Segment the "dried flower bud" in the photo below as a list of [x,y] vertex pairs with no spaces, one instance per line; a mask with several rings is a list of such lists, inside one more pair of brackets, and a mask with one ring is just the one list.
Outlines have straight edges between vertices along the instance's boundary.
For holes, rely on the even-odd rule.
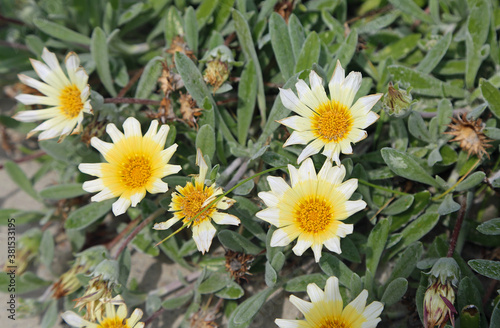
[[429,281],[430,285],[427,290],[424,297],[424,326],[427,328],[432,328],[437,326],[442,327],[450,320],[453,326],[454,324],[454,317],[457,312],[454,307],[453,304],[455,300],[455,292],[454,287],[457,286],[459,275],[459,266],[453,258],[440,258],[434,265],[429,274]]
[[203,77],[206,83],[210,84],[213,88],[213,92],[220,88],[223,83],[228,79],[229,75],[229,70],[228,63],[222,61],[218,59],[214,59],[214,60],[207,62],[207,67],[204,73]]
[[85,291],[83,296],[74,300],[76,303],[75,308],[79,308],[79,312],[84,306],[86,309],[84,319],[94,322],[100,315],[102,311],[103,303],[99,300],[103,299],[106,300],[112,298],[112,286],[113,284],[99,276],[92,278],[89,283]]
[[397,117],[406,117],[411,111],[411,107],[414,102],[410,93],[411,89],[406,90],[400,89],[398,85],[394,87],[391,81],[388,86],[388,92],[384,96],[383,101],[383,105],[384,109],[389,115]]

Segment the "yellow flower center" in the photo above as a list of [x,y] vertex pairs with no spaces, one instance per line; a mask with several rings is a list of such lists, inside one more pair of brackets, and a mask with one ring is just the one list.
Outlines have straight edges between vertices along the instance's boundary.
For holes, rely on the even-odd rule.
[[330,141],[339,142],[345,138],[351,130],[353,124],[353,120],[349,109],[344,105],[339,102],[333,100],[323,104],[315,110],[317,112],[312,119],[312,124],[313,130],[316,136],[325,142],[332,142]]
[[[213,194],[213,188],[209,187],[207,188],[203,185],[199,185],[193,186],[192,183],[188,183],[184,189],[183,197],[179,197],[176,201],[179,203],[182,215],[185,216],[184,223],[186,223],[190,220],[203,209],[207,206],[202,207],[203,203]],[[204,221],[210,217],[216,209],[215,204],[198,216],[191,224],[196,225]]]
[[350,328],[350,325],[345,322],[342,318],[326,318],[328,319],[324,319],[320,325],[319,324],[318,328]]
[[84,105],[81,99],[81,92],[76,86],[72,84],[73,85],[66,86],[62,91],[59,98],[61,104],[60,109],[63,115],[70,119],[77,117],[83,109]]
[[331,205],[324,200],[315,197],[302,200],[295,206],[295,210],[294,217],[301,230],[307,233],[317,233],[324,232],[325,230],[333,219],[333,210]]
[[120,317],[115,317],[111,318],[106,318],[102,321],[98,327],[101,328],[129,328],[129,327],[125,322],[124,324],[124,320],[119,318]]
[[148,183],[152,175],[152,169],[150,159],[143,155],[135,155],[128,158],[126,162],[122,164],[121,177],[122,183],[128,187],[132,189],[136,188],[145,187]]

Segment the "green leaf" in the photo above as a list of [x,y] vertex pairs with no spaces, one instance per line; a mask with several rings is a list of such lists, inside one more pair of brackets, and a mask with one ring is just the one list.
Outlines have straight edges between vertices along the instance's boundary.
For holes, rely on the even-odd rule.
[[382,252],[384,251],[388,236],[390,225],[390,219],[383,219],[378,222],[376,226],[372,230],[368,238],[366,250],[366,266],[374,275],[377,269]]
[[483,133],[488,137],[495,140],[500,140],[500,129],[493,127],[487,127],[483,129]]
[[285,81],[289,79],[293,74],[293,69],[295,66],[295,58],[293,54],[292,45],[288,31],[287,25],[283,18],[277,13],[273,12],[269,21],[269,30],[271,39],[271,43],[280,71],[283,76]]
[[60,40],[72,43],[77,43],[88,46],[91,42],[90,38],[84,35],[69,29],[61,25],[52,22],[46,19],[36,18],[33,21],[34,25],[40,30],[50,36]]
[[7,173],[14,183],[15,182],[17,186],[29,195],[35,200],[40,201],[40,197],[33,187],[29,179],[17,164],[9,160],[4,163],[4,167]]
[[354,242],[348,237],[346,238],[342,238],[341,241],[341,245],[342,253],[339,255],[342,257],[353,263],[359,263],[361,262],[361,258],[358,250]]
[[244,291],[242,287],[232,280],[228,285],[221,290],[216,293],[215,295],[220,298],[232,300],[241,298],[244,294]]
[[321,42],[317,33],[313,31],[309,34],[304,43],[297,59],[294,71],[297,73],[307,69],[310,69],[314,63],[318,63],[321,47]]
[[416,138],[426,142],[429,143],[431,142],[431,138],[429,132],[425,123],[420,113],[414,112],[412,112],[408,120],[408,129],[411,134]]
[[446,53],[451,43],[453,33],[449,32],[440,39],[436,43],[427,53],[423,60],[422,59],[419,64],[415,69],[425,74],[431,73],[434,68],[438,65]]
[[196,138],[196,147],[201,149],[203,155],[207,155],[212,161],[216,148],[215,136],[215,132],[211,125],[205,124],[198,131]]
[[198,48],[198,25],[196,15],[194,10],[190,5],[185,12],[184,21],[185,39],[188,46],[196,55]]
[[215,0],[211,1],[202,1],[196,10],[196,20],[198,23],[198,30],[200,31],[205,25],[208,21],[219,4],[219,0]]
[[480,87],[482,94],[484,98],[488,103],[488,105],[492,113],[498,118],[500,118],[500,91],[488,81],[484,79],[480,79]]
[[394,80],[403,82],[407,85],[413,87],[412,92],[428,96],[445,97],[464,98],[466,94],[464,90],[448,83],[442,81],[423,73],[404,66],[396,65],[392,65],[387,68],[389,73],[393,75]]
[[405,195],[403,196],[402,196],[392,203],[386,208],[380,213],[382,213],[386,215],[394,215],[399,214],[405,211],[409,208],[410,208],[414,201],[414,196],[412,195]]
[[53,299],[44,314],[43,317],[41,324],[41,328],[50,328],[55,327],[56,324],[58,319],[59,319],[58,312],[57,300]]
[[317,285],[321,288],[324,288],[327,278],[324,274],[318,273],[311,273],[313,274],[308,274],[292,278],[292,279],[288,280],[284,287],[287,292],[303,292],[307,290],[307,284],[313,283]]
[[439,184],[411,157],[405,153],[391,148],[383,148],[381,151],[381,155],[388,166],[394,173],[402,177],[415,181],[434,186],[439,188]]
[[420,20],[426,23],[430,24],[434,23],[431,17],[427,14],[412,0],[389,0],[390,3],[396,8],[408,14],[418,20]]
[[301,23],[299,19],[295,14],[291,14],[288,24],[288,33],[291,41],[293,53],[290,54],[291,55],[293,54],[294,58],[298,58],[303,44],[305,39],[305,35],[304,28]]
[[198,292],[202,294],[211,294],[216,292],[224,288],[230,282],[230,278],[227,274],[223,274],[216,272],[214,272],[205,280],[198,286]]
[[487,235],[500,235],[500,218],[496,218],[489,220],[479,225],[476,229],[480,232]]
[[449,99],[443,99],[439,102],[437,110],[438,111],[437,115],[438,119],[438,130],[440,134],[441,134],[446,131],[448,123],[449,125],[453,114],[453,110],[451,102]]
[[[135,249],[145,254],[148,254],[152,256],[159,256],[159,248],[154,246],[154,243],[152,235],[152,229],[142,229],[134,238],[131,243]],[[144,200],[141,204],[144,204]],[[146,217],[143,213],[143,217]]]
[[255,185],[255,184],[253,180],[249,180],[233,190],[233,193],[237,195],[247,195],[252,191]]
[[479,259],[474,259],[476,260],[472,260],[468,261],[468,264],[473,270],[482,275],[496,280],[500,280],[500,263],[499,261],[495,261]]
[[118,26],[120,26],[130,21],[136,17],[140,14],[144,5],[144,3],[140,2],[138,2],[129,7],[127,10],[122,13],[118,19]]
[[[336,53],[336,59],[338,59],[343,67],[347,66],[351,60],[356,50],[358,43],[358,33],[356,30],[352,30],[349,35],[344,41],[341,45]],[[336,60],[330,62],[332,66],[331,67],[332,70],[328,72],[329,76],[333,75],[333,70],[336,64]]]
[[237,119],[238,140],[241,145],[245,146],[248,136],[249,127],[251,125],[254,112],[257,94],[257,75],[254,64],[251,60],[245,67],[242,73],[238,87],[238,96]]
[[379,52],[372,56],[372,61],[379,62],[391,58],[397,60],[405,57],[415,49],[419,40],[421,39],[421,34],[411,34],[396,41],[385,47]]
[[500,303],[497,302],[497,303],[493,311],[490,322],[490,328],[500,327]]
[[424,236],[431,231],[434,226],[439,222],[439,213],[425,213],[409,224],[401,233],[401,239],[398,244],[394,247],[389,256],[390,258],[397,254],[401,250],[407,247],[416,241],[420,240]]
[[109,212],[115,199],[111,199],[100,202],[94,202],[79,208],[76,210],[70,213],[64,225],[65,229],[73,229],[78,230],[83,229],[87,227]]
[[184,35],[184,31],[182,19],[176,7],[171,5],[166,16],[165,22],[164,33],[165,39],[167,44],[171,43],[175,36],[180,35]]
[[420,242],[416,242],[403,251],[400,256],[396,261],[395,265],[390,277],[385,284],[383,288],[386,290],[386,288],[390,283],[398,278],[408,278],[414,269],[423,252],[423,246]]
[[475,79],[481,63],[486,59],[489,54],[489,45],[486,44],[490,22],[489,22],[491,6],[487,0],[475,0],[470,7],[467,23],[467,30],[465,34],[466,56],[466,63],[465,80],[467,88],[473,88]]
[[235,0],[219,0],[220,4],[216,14],[215,21],[215,25],[214,30],[218,31],[222,30],[223,26],[225,25],[227,21],[230,16],[232,7],[233,7]]
[[443,216],[457,211],[461,208],[460,204],[459,204],[453,200],[453,198],[452,194],[448,194],[440,205],[438,209],[438,213]]
[[[51,281],[46,281],[37,276],[33,272],[28,271],[19,276],[18,274],[16,277],[16,295],[27,293],[47,286],[51,284]],[[8,291],[8,286],[10,282],[11,278],[6,272],[0,272],[0,291],[3,293]]]
[[108,47],[105,33],[103,31],[100,27],[96,27],[93,32],[90,47],[90,51],[96,65],[97,72],[102,83],[108,92],[114,97],[118,94],[117,93],[114,87],[109,63]]
[[87,192],[82,189],[82,184],[76,183],[71,183],[67,184],[61,184],[48,187],[40,191],[40,196],[46,199],[57,200],[68,199],[76,197],[87,194]]
[[246,300],[237,307],[230,316],[229,321],[228,328],[236,328],[247,327],[255,316],[259,311],[264,304],[266,300],[275,290],[274,288],[266,288]]
[[259,61],[252,38],[251,32],[247,22],[245,18],[238,10],[234,10],[232,14],[233,20],[235,25],[235,29],[243,52],[245,56],[247,62],[251,61],[254,63],[257,76],[257,102],[261,117],[262,117],[262,125],[266,124],[265,123],[266,114],[266,108],[264,88],[264,84],[263,79],[262,72]]
[[148,99],[153,91],[157,84],[157,81],[162,71],[162,66],[163,58],[158,56],[152,59],[147,63],[141,76],[139,80],[135,94],[135,98],[142,99]]
[[469,277],[464,277],[460,282],[458,288],[457,294],[456,296],[457,308],[462,309],[469,305],[475,305],[482,312],[482,305],[481,294],[475,285],[474,285]]
[[469,176],[464,180],[458,184],[455,190],[456,191],[464,191],[472,188],[476,186],[481,183],[484,179],[485,177],[485,173],[480,171],[476,172],[475,172]]
[[180,308],[193,298],[193,291],[189,291],[189,292],[183,295],[176,297],[172,297],[162,302],[161,306],[166,309],[169,310]]
[[40,244],[40,259],[43,264],[48,268],[51,269],[51,265],[54,255],[54,250],[55,246],[53,237],[50,231],[49,230],[45,230],[42,236],[42,238]]
[[392,281],[387,287],[381,299],[381,302],[384,303],[384,306],[387,307],[399,301],[403,297],[407,290],[408,286],[408,281],[404,278],[400,277]]
[[220,232],[219,231],[218,236],[219,240],[225,247],[237,252],[241,252],[243,253],[257,255],[261,250],[261,248],[257,246],[244,237],[237,233],[233,231],[229,230],[224,230]]
[[268,287],[274,287],[277,281],[278,276],[276,271],[273,267],[269,261],[268,260],[265,264],[265,282]]
[[353,278],[354,277],[359,280],[359,277],[351,270],[340,260],[335,256],[329,253],[323,253],[319,263],[321,269],[326,275],[331,276],[336,276],[339,280],[342,285],[346,286],[350,286]]

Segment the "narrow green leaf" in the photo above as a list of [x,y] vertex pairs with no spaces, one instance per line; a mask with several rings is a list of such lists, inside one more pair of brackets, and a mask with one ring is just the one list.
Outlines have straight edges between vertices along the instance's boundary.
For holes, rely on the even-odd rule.
[[214,30],[219,31],[223,28],[231,14],[231,9],[233,8],[235,0],[219,0],[220,4],[216,14],[215,21],[215,25]]
[[480,66],[484,59],[486,59],[489,54],[489,46],[486,42],[490,23],[489,21],[490,17],[488,14],[491,9],[491,7],[488,0],[475,0],[470,7],[467,23],[467,31],[465,36],[466,52],[466,62],[465,81],[468,88],[474,87],[474,82]]
[[493,311],[491,318],[490,325],[489,327],[491,328],[500,327],[500,303],[497,302],[497,303]]
[[42,238],[40,244],[40,259],[43,264],[48,268],[51,269],[51,263],[53,259],[54,255],[54,250],[55,246],[54,241],[52,234],[49,230],[45,230],[42,236]]
[[412,112],[408,120],[408,129],[411,134],[416,138],[426,142],[429,143],[431,142],[431,138],[429,132],[425,123],[422,117],[419,113],[415,112]]
[[329,253],[323,253],[319,263],[321,270],[328,276],[336,276],[339,280],[342,285],[346,286],[350,286],[351,284],[352,277],[357,276],[354,272],[350,269],[340,260],[335,256]]
[[403,58],[413,51],[416,47],[418,42],[421,38],[421,34],[411,34],[392,43],[385,47],[380,51],[372,56],[373,61],[378,62],[385,60],[389,58],[396,60]]
[[433,22],[432,18],[427,14],[412,0],[389,0],[390,3],[396,8],[412,16],[416,19],[420,20],[429,24],[432,24]]
[[118,19],[118,26],[120,26],[130,21],[136,17],[140,14],[144,5],[144,3],[140,2],[138,2],[129,7],[127,10],[122,13]]
[[261,117],[262,117],[261,121],[262,127],[265,123],[266,119],[266,109],[264,89],[264,84],[263,79],[262,72],[259,61],[252,38],[251,32],[247,22],[245,18],[238,10],[234,10],[232,14],[233,20],[235,25],[235,29],[243,52],[245,56],[247,62],[251,61],[254,63],[257,75],[257,102]]
[[425,213],[419,217],[405,228],[403,230],[401,233],[401,239],[399,243],[394,247],[389,256],[390,258],[397,254],[401,250],[407,247],[415,242],[419,240],[429,232],[431,231],[434,226],[438,223],[439,219],[439,213]]
[[223,230],[217,234],[220,242],[226,247],[234,251],[248,254],[252,254],[257,255],[261,250],[261,248],[257,246],[244,237],[237,233],[233,231],[229,230]]
[[304,28],[301,23],[298,17],[294,14],[292,14],[289,19],[288,26],[288,32],[292,47],[293,53],[294,58],[298,58],[304,43],[305,39],[305,35]]
[[453,200],[452,194],[448,194],[440,205],[438,209],[438,213],[443,216],[446,215],[450,214],[457,211],[461,208],[460,204],[459,204]]
[[425,74],[431,73],[434,68],[439,64],[446,53],[451,43],[452,38],[452,34],[453,33],[449,32],[440,39],[436,43],[427,53],[423,60],[417,65],[416,70],[420,71]]
[[391,282],[400,277],[404,278],[408,278],[414,269],[423,252],[423,246],[420,242],[416,242],[401,253],[399,257],[396,261],[395,265],[390,277],[383,287],[385,289]]
[[309,34],[304,43],[301,50],[296,63],[294,71],[297,73],[307,69],[310,69],[314,63],[318,63],[321,47],[321,42],[317,33],[313,31]]
[[211,294],[216,292],[224,288],[229,283],[230,279],[228,275],[226,274],[222,274],[215,272],[214,272],[205,280],[198,286],[198,292],[202,294]]
[[387,307],[399,301],[403,297],[407,290],[408,286],[408,282],[404,277],[399,277],[391,282],[387,287],[380,301]]
[[437,110],[438,124],[438,132],[441,134],[446,131],[448,123],[449,125],[453,114],[453,110],[451,102],[449,99],[443,99],[439,102]]
[[215,136],[215,132],[211,125],[205,124],[198,131],[196,138],[196,147],[201,149],[203,155],[207,155],[212,160],[215,153],[216,147]]
[[480,232],[487,235],[500,235],[500,218],[494,218],[479,225],[476,229]]
[[113,97],[117,95],[117,93],[114,87],[109,63],[108,48],[106,37],[105,33],[103,31],[100,27],[96,27],[93,32],[90,46],[90,50],[95,63],[96,63],[96,69],[102,83],[106,89]]
[[412,195],[404,195],[392,203],[385,209],[380,213],[382,213],[386,215],[394,215],[399,214],[405,211],[409,208],[410,208],[414,201],[414,196]]
[[169,310],[175,309],[179,308],[184,305],[193,298],[193,293],[194,292],[190,291],[189,292],[185,294],[178,297],[172,297],[162,302],[161,306],[166,309]]
[[91,203],[80,208],[70,213],[64,225],[65,229],[73,229],[78,230],[83,229],[87,227],[109,212],[115,199],[111,199],[100,202]]
[[496,280],[500,280],[500,262],[498,261],[487,260],[479,259],[474,259],[476,260],[471,260],[467,262],[468,264],[473,270],[482,275]]
[[142,99],[148,99],[157,84],[157,81],[162,71],[162,66],[163,58],[158,56],[153,58],[147,63],[141,76],[139,80],[135,94],[135,98]]
[[281,73],[286,81],[293,75],[293,69],[295,66],[295,58],[293,54],[292,45],[288,31],[288,27],[284,20],[280,15],[273,11],[269,23],[269,29],[271,40],[271,44]]
[[[196,55],[198,48],[198,25],[196,15],[194,10],[191,6],[186,9],[184,19],[184,23],[185,39],[188,46]],[[216,2],[214,1],[207,1],[210,2]]]
[[485,173],[480,171],[478,171],[470,175],[458,185],[455,189],[455,191],[462,191],[470,189],[476,186],[481,183],[484,179],[485,177]]
[[46,19],[36,18],[33,21],[34,25],[40,30],[50,36],[60,40],[73,43],[77,43],[88,46],[91,42],[90,38],[84,35],[69,29],[61,25],[52,22]]
[[398,175],[407,179],[423,183],[434,186],[439,188],[439,185],[414,159],[405,153],[395,150],[391,148],[384,148],[381,150],[381,154],[384,160],[391,170]]
[[69,184],[61,184],[48,187],[40,191],[40,196],[46,199],[57,200],[74,198],[88,193],[82,189],[82,184],[76,183],[71,183]]
[[349,238],[342,238],[341,241],[341,246],[342,252],[340,256],[351,262],[355,263],[359,263],[361,262],[361,258],[358,250],[354,242]]
[[480,87],[482,94],[484,98],[488,103],[488,105],[492,113],[498,118],[500,118],[500,91],[488,81],[484,79],[481,79],[480,83]]
[[170,7],[167,13],[165,21],[164,34],[167,45],[171,43],[175,36],[180,35],[184,35],[184,31],[183,22],[178,10],[175,6],[170,6]]
[[40,197],[33,187],[30,181],[26,175],[18,165],[9,160],[4,163],[4,167],[7,173],[12,180],[12,181],[16,183],[20,189],[21,189],[29,195],[35,200],[40,201]]
[[375,274],[378,266],[381,255],[385,248],[386,242],[388,237],[389,229],[391,224],[389,219],[384,219],[379,221],[375,227],[372,230],[368,238],[366,250],[366,266],[371,272]]
[[59,317],[58,315],[58,311],[57,300],[53,299],[45,312],[41,323],[41,328],[51,328],[55,326]]
[[241,145],[245,146],[247,140],[249,128],[251,124],[254,112],[257,94],[257,75],[254,64],[250,60],[242,72],[238,88],[237,126],[238,134],[238,140]]
[[469,277],[465,277],[460,280],[457,292],[456,297],[457,308],[462,309],[470,305],[473,305],[481,311],[482,311],[482,305],[481,294],[477,287],[474,285]]
[[288,280],[285,286],[285,290],[289,292],[303,292],[307,290],[307,285],[313,283],[317,285],[321,288],[324,288],[327,278],[324,274],[318,273],[311,273],[313,274],[308,274],[292,278],[292,279]]
[[228,285],[221,290],[216,293],[215,295],[220,298],[232,300],[241,298],[244,294],[244,290],[243,289],[240,285],[233,281],[231,281]]
[[270,263],[268,260],[265,264],[265,282],[268,287],[274,287],[277,281],[277,278],[278,276],[276,271]]
[[196,10],[196,20],[198,23],[198,30],[200,31],[205,25],[208,21],[219,4],[219,0],[213,0],[211,1],[203,1]]
[[229,321],[228,328],[236,328],[247,327],[263,305],[268,297],[276,290],[273,288],[268,288],[259,292],[246,300],[238,306],[230,316]]
[[[336,59],[339,60],[343,67],[347,66],[351,60],[356,50],[358,42],[358,32],[353,29],[349,35],[341,45],[336,53]],[[330,62],[331,68],[328,73],[328,77],[333,75],[333,69],[336,64],[336,60]]]

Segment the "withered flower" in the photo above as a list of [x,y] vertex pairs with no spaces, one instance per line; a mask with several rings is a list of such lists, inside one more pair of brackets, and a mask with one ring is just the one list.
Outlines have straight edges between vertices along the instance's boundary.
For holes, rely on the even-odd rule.
[[191,95],[180,92],[180,96],[179,100],[180,104],[180,110],[182,115],[182,119],[191,127],[196,127],[196,117],[202,115],[202,108],[198,108],[195,101],[192,99]]
[[184,40],[183,36],[177,35],[172,41],[169,49],[165,51],[170,54],[175,55],[176,52],[181,52],[193,60],[197,59],[193,51],[189,49],[189,48]]
[[207,62],[207,67],[203,75],[204,81],[213,87],[213,93],[220,88],[224,82],[228,79],[230,70],[229,71],[229,66],[227,62],[222,61],[218,59],[215,59]]
[[249,272],[251,266],[255,258],[255,256],[248,254],[241,253],[232,251],[233,250],[228,250],[225,255],[226,261],[225,265],[226,269],[235,280],[238,284],[243,280],[248,281],[245,275],[252,275]]
[[455,136],[455,138],[449,141],[451,142],[455,141],[460,142],[460,148],[467,152],[469,157],[472,153],[473,154],[480,158],[485,154],[489,159],[490,157],[485,148],[489,148],[493,146],[489,144],[492,140],[488,139],[483,132],[484,126],[481,119],[473,120],[468,120],[465,112],[462,117],[452,118],[452,122],[447,126],[453,130],[443,133]]
[[282,1],[278,1],[274,7],[274,11],[278,13],[281,17],[282,16],[287,24],[292,13],[294,5],[294,0],[280,0]]

